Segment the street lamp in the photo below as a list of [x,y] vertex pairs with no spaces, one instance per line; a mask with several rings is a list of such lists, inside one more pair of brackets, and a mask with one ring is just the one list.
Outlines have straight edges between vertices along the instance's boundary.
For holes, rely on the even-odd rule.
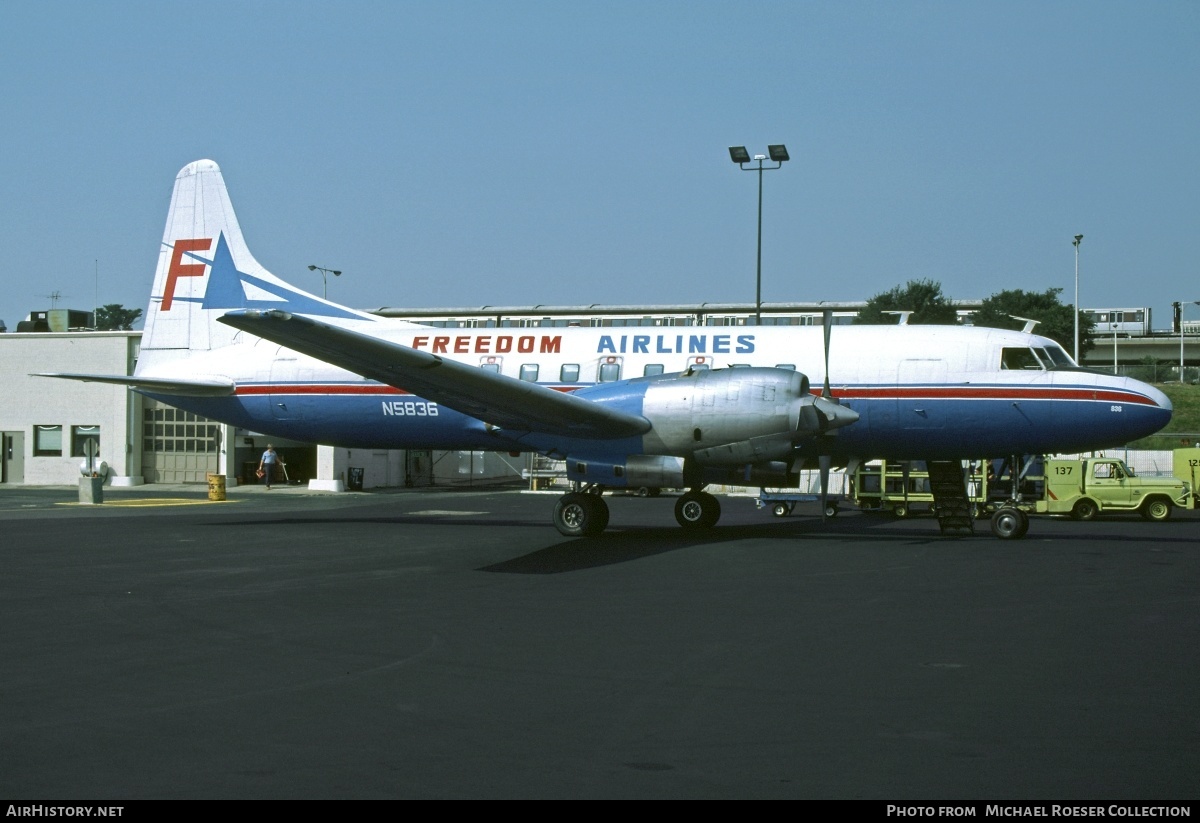
[[1180,384],[1185,383],[1184,329],[1183,318],[1183,307],[1190,303],[1194,305],[1200,305],[1200,301],[1180,301],[1174,303],[1175,319],[1179,326],[1180,338]]
[[1075,250],[1075,277],[1074,314],[1074,359],[1076,364],[1079,365],[1079,314],[1080,310],[1079,301],[1079,248],[1083,235],[1079,234],[1074,237],[1073,243]]
[[339,270],[334,270],[314,265],[309,265],[308,268],[311,271],[319,271],[322,273],[323,281],[323,298],[327,300],[327,275],[331,274],[335,276],[340,276],[342,272]]
[[782,144],[768,145],[769,159],[778,165],[764,167],[763,162],[768,159],[766,155],[755,155],[752,161],[757,161],[757,167],[746,168],[746,164],[752,162],[751,158],[744,146],[729,146],[730,159],[743,170],[757,171],[759,176],[758,195],[757,261],[756,280],[756,304],[755,325],[761,325],[761,249],[762,227],[762,173],[766,170],[776,170],[782,167],[783,162],[790,160],[786,147]]

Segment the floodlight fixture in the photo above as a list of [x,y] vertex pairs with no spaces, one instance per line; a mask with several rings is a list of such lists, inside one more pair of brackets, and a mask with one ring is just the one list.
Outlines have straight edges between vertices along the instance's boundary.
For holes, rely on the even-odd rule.
[[336,277],[341,275],[342,271],[340,270],[335,270],[315,265],[309,265],[308,268],[311,271],[319,271],[322,273],[323,281],[323,297],[327,299],[327,275],[331,274]]
[[768,155],[756,154],[753,158],[757,165],[749,168],[745,165],[751,162],[751,157],[744,146],[730,146],[728,150],[732,161],[740,166],[743,171],[758,171],[758,213],[755,321],[755,325],[761,325],[761,278],[762,224],[762,172],[769,170],[776,170],[782,167],[782,163],[791,159],[784,144],[774,144],[768,146],[769,158],[777,165],[764,167],[764,161],[768,160]]

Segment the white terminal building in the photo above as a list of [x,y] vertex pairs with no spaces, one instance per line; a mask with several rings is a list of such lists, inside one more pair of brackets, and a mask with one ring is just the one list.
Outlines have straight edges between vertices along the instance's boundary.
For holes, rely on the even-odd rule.
[[[87,331],[88,312],[57,310],[33,313],[14,333],[0,333],[0,443],[3,457],[0,483],[20,485],[76,485],[89,441],[98,446],[98,460],[107,464],[110,485],[131,486],[147,483],[205,483],[209,472],[224,475],[229,485],[255,482],[254,471],[268,442],[273,444],[286,462],[289,481],[320,489],[363,488],[463,484],[505,477],[536,476],[533,457],[487,452],[376,451],[288,441],[209,420],[145,397],[122,386],[38,377],[33,374],[61,372],[131,375],[137,362],[141,331]],[[754,304],[706,304],[671,306],[482,307],[458,309],[379,309],[376,314],[444,328],[684,326],[753,326]],[[813,304],[762,304],[762,325],[821,325],[823,311],[832,311],[835,324],[852,323],[863,302]],[[962,320],[978,307],[980,301],[955,301]],[[1093,354],[1105,355],[1100,343]]]

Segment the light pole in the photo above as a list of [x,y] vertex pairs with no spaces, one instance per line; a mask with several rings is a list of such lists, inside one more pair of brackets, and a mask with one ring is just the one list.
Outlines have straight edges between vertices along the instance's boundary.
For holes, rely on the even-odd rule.
[[1183,307],[1190,303],[1194,305],[1200,305],[1200,301],[1180,301],[1173,304],[1175,311],[1175,316],[1179,326],[1180,338],[1180,384],[1185,383],[1185,369],[1184,338]]
[[1080,244],[1083,238],[1083,234],[1079,234],[1074,237],[1073,243],[1075,250],[1075,284],[1074,307],[1074,350],[1073,354],[1076,365],[1079,365],[1079,314],[1080,310],[1079,301],[1079,250]]
[[782,167],[782,163],[791,159],[784,144],[768,145],[769,159],[778,165],[765,167],[762,162],[767,159],[767,155],[755,155],[753,160],[757,162],[757,167],[748,168],[744,165],[752,161],[744,146],[730,146],[729,151],[731,160],[739,165],[742,170],[757,171],[759,176],[758,195],[757,261],[756,274],[756,302],[755,325],[761,325],[761,249],[762,227],[762,173],[766,170],[776,170]]
[[322,273],[323,281],[323,299],[327,299],[327,275],[332,273],[335,277],[341,275],[341,270],[334,270],[314,265],[309,265],[308,268],[311,271],[319,271]]

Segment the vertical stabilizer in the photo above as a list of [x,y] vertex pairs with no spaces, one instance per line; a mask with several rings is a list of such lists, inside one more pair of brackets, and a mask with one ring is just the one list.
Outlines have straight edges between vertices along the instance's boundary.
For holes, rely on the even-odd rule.
[[229,198],[220,168],[212,160],[200,160],[187,164],[176,177],[144,329],[139,365],[148,365],[176,353],[210,350],[230,344],[239,332],[215,320],[229,310],[275,308],[297,313],[333,318],[374,320],[373,316],[345,308],[292,287],[263,268],[249,252]]

